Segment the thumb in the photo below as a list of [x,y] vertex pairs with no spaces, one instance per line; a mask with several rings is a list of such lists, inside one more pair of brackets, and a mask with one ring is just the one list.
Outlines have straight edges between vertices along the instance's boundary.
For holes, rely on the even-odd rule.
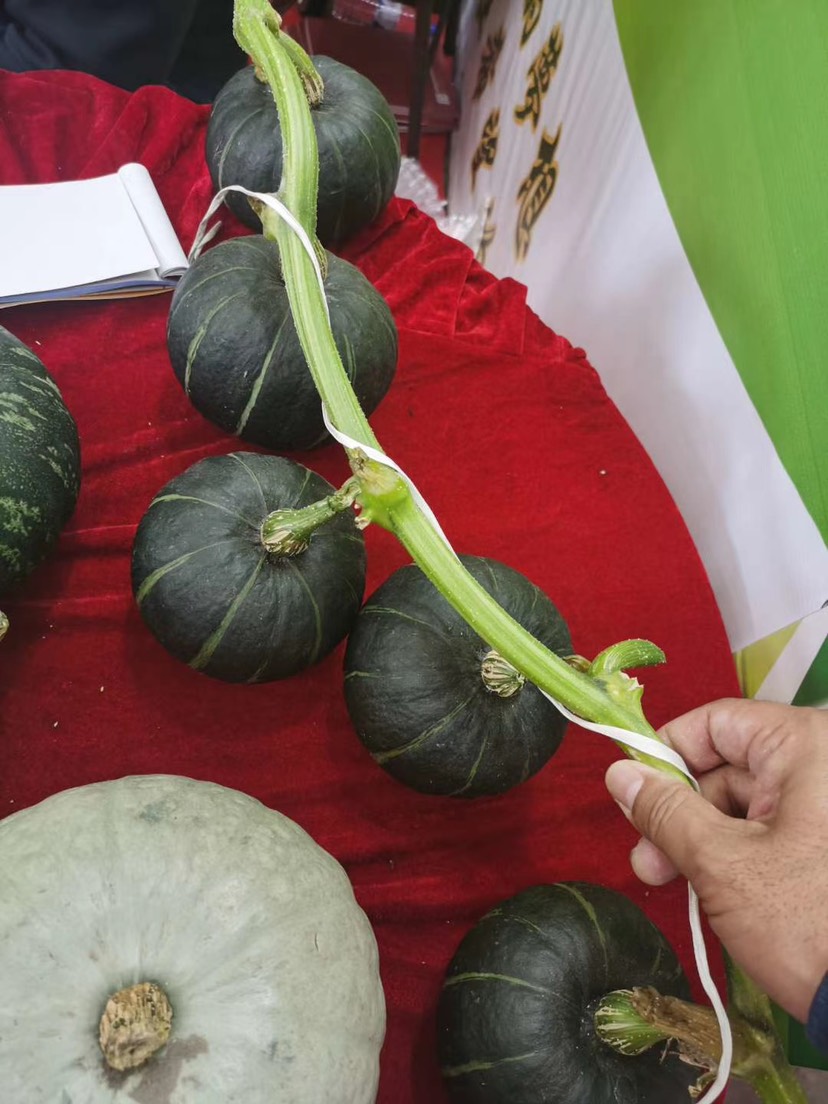
[[[639,832],[656,847],[675,869],[692,882],[702,873],[710,873],[709,866],[720,852],[717,842],[732,822],[690,786],[660,771],[629,760],[620,760],[610,766],[605,777],[608,790]],[[663,877],[647,877],[647,866],[664,869],[664,863],[659,864],[655,856],[650,862],[636,863],[637,870],[646,881],[664,881]]]

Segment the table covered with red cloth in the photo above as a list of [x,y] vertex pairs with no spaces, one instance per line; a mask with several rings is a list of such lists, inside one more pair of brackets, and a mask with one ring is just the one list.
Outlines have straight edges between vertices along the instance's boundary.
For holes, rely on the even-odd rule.
[[[418,795],[388,777],[369,757],[350,727],[342,695],[342,647],[314,668],[288,681],[247,687],[216,682],[171,658],[143,626],[130,590],[130,553],[136,525],[157,489],[198,459],[239,447],[191,408],[169,365],[164,342],[168,295],[126,301],[37,305],[2,311],[0,323],[32,347],[55,377],[80,429],[84,478],[78,506],[53,555],[4,606],[13,626],[0,651],[0,816],[68,787],[135,773],[173,773],[211,780],[247,792],[296,820],[344,865],[377,934],[388,1013],[379,1098],[385,1104],[436,1104],[443,1099],[433,1043],[435,1004],[446,965],[466,929],[500,899],[536,883],[575,879],[599,882],[630,894],[667,934],[693,973],[684,884],[647,892],[632,876],[626,856],[636,838],[602,787],[603,770],[618,753],[604,738],[570,726],[561,749],[536,777],[501,797],[474,801]],[[396,381],[371,421],[384,448],[416,481],[457,551],[494,557],[521,571],[547,592],[568,619],[576,651],[589,657],[623,637],[647,637],[663,647],[668,664],[644,673],[646,711],[656,725],[705,700],[738,692],[727,641],[703,568],[674,504],[646,454],[610,400],[584,353],[545,327],[527,307],[521,284],[493,278],[414,206],[394,200],[380,220],[342,250],[385,295],[399,326],[401,350]],[[208,111],[157,87],[128,94],[78,73],[0,74],[0,183],[33,183],[101,175],[133,160],[147,165],[186,249],[212,194],[202,152]],[[368,529],[368,594],[407,558],[387,533]],[[343,452],[334,444],[297,458],[338,486],[348,474]],[[222,235],[246,232],[226,214]]]

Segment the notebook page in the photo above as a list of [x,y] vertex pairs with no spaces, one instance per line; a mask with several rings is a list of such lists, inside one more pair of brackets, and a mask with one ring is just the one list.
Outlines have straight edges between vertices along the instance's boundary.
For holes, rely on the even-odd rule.
[[149,238],[158,261],[158,272],[161,277],[181,276],[188,268],[188,261],[149,172],[143,164],[130,163],[121,167],[118,173]]
[[0,186],[0,298],[80,286],[156,269],[159,262],[118,175],[110,175],[89,180],[35,185]]

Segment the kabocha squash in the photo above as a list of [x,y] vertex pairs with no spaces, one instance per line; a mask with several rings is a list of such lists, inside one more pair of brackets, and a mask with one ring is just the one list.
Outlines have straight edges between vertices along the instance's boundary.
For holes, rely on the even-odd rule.
[[[349,67],[323,55],[311,58],[325,86],[322,101],[311,106],[319,153],[319,187],[317,233],[324,246],[338,245],[377,217],[393,195],[400,169],[399,131],[389,105],[371,81]],[[249,65],[233,76],[219,93],[214,102],[206,136],[206,158],[215,190],[237,184],[255,192],[276,193],[281,185],[283,155],[281,130],[276,106],[269,85],[257,77],[255,67]],[[257,230],[259,221],[244,196],[231,192],[225,202],[245,224]]]
[[665,994],[686,998],[689,991],[677,958],[661,933],[627,897],[602,887],[581,882],[532,887],[496,907],[465,936],[449,966],[438,1006],[438,1043],[441,1068],[451,1099],[466,1104],[676,1104],[690,1100],[689,1090],[700,1072],[661,1046],[634,1057],[622,1055],[597,1038],[593,1018],[596,1006],[609,991],[650,985]]
[[[349,639],[345,659],[345,695],[350,716],[359,737],[380,765],[404,784],[426,793],[468,797],[501,793],[536,773],[558,748],[566,724],[561,714],[543,695],[485,643],[414,564],[396,571],[364,604]],[[568,627],[550,599],[520,573],[492,559],[466,556],[460,558],[471,574],[515,620],[561,657],[572,651]]]
[[65,791],[0,822],[0,1063],[4,1101],[20,1104],[232,1104],[371,1104],[375,1099],[385,1014],[374,936],[341,866],[295,823],[244,794],[212,784],[174,776],[138,776]]
[[[323,422],[320,400],[296,333],[282,276],[278,245],[259,235],[226,241],[202,255],[182,278],[173,296],[167,331],[168,349],[175,374],[194,406],[215,424],[249,442],[277,451],[312,448],[330,440]],[[391,385],[397,362],[397,330],[385,300],[356,267],[329,254],[325,286],[334,337],[349,378],[363,408],[372,412]]]
[[77,428],[57,386],[37,356],[21,341],[0,326],[0,595],[27,576],[47,555],[74,509],[80,486],[80,452]]
[[[323,478],[286,458],[250,453],[234,453],[201,460],[160,489],[140,522],[133,547],[132,585],[142,616],[157,639],[172,654],[196,670],[229,682],[262,682],[292,675],[324,657],[348,632],[361,604],[365,578],[364,540],[355,525],[347,496],[339,496]],[[306,527],[302,507],[308,507],[311,515]],[[298,513],[299,527],[293,527],[293,516]]]

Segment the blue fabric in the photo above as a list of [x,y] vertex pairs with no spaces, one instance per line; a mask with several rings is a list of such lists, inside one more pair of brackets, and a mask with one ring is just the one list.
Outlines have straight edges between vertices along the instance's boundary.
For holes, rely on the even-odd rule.
[[809,1042],[821,1052],[828,1054],[828,972],[821,983],[811,1004],[806,1031]]

